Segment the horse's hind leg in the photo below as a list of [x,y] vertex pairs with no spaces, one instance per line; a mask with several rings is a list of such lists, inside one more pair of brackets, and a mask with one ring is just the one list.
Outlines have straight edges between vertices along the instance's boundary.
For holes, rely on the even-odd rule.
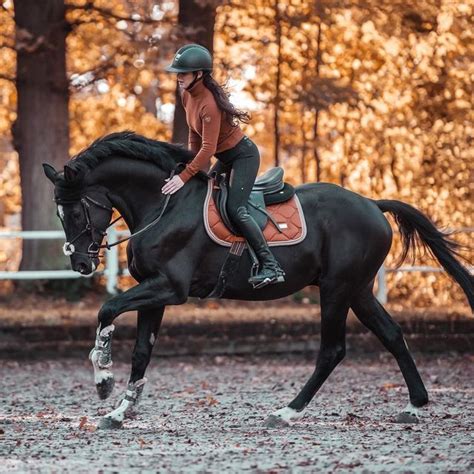
[[346,320],[353,286],[351,283],[333,280],[326,280],[320,285],[321,305],[321,342],[315,370],[296,398],[286,407],[271,414],[266,421],[267,426],[272,427],[286,425],[292,420],[302,418],[304,409],[312,399],[336,366],[341,362],[345,355],[345,334]]
[[381,304],[377,301],[372,292],[372,288],[368,288],[358,297],[353,302],[351,306],[356,315],[361,322],[377,336],[384,346],[395,358],[399,366],[408,388],[409,394],[410,402],[402,413],[399,414],[397,421],[402,422],[409,422],[413,423],[418,421],[418,409],[428,403],[428,395],[422,380],[419,374],[414,361],[408,349],[400,327],[391,317]]
[[146,310],[138,311],[137,322],[137,336],[135,345],[132,356],[132,367],[131,374],[126,391],[118,407],[114,410],[103,417],[100,422],[99,428],[119,428],[122,426],[124,419],[139,403],[146,381],[145,372],[150,360],[153,347],[157,338],[164,312],[165,307],[161,306],[153,310]]

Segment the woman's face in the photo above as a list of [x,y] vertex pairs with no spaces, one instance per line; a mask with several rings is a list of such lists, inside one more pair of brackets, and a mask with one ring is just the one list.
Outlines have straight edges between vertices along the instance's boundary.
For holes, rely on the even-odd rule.
[[[190,72],[186,73],[178,73],[177,76],[178,83],[180,88],[183,89],[187,88],[190,85],[194,78],[194,72]],[[197,71],[198,77],[201,77],[203,73],[201,72],[203,71]]]

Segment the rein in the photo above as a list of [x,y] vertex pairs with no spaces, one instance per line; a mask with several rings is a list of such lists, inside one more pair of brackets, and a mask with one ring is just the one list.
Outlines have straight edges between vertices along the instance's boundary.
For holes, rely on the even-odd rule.
[[[101,249],[105,249],[109,250],[113,247],[129,240],[145,232],[160,221],[166,209],[172,194],[167,194],[165,200],[164,204],[159,214],[154,220],[138,231],[133,233],[129,236],[112,243],[99,244],[94,239],[94,231],[96,231],[103,237],[107,237],[107,229],[121,219],[121,215],[108,224],[104,230],[94,227],[89,211],[90,203],[108,211],[113,212],[113,208],[97,201],[89,196],[85,195],[80,199],[86,220],[86,226],[82,231],[69,241],[66,241],[63,246],[63,252],[66,256],[70,256],[75,253],[79,255],[84,255],[90,258],[96,258],[100,257],[99,253]],[[87,252],[79,252],[75,250],[74,244],[84,233],[89,233],[91,237],[92,242],[89,246]],[[54,201],[59,204],[70,203],[77,202],[55,198]],[[179,163],[176,168],[172,170],[168,179],[170,179],[175,175],[176,169],[181,163]]]

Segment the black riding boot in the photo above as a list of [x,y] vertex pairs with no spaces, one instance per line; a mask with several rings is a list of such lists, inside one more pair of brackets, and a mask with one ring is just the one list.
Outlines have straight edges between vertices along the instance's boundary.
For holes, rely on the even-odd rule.
[[245,206],[241,206],[237,210],[238,223],[239,229],[257,255],[260,263],[259,271],[257,275],[250,277],[248,281],[256,288],[260,288],[269,284],[283,282],[285,281],[284,277],[285,273],[271,252],[264,236],[258,225],[250,214]]

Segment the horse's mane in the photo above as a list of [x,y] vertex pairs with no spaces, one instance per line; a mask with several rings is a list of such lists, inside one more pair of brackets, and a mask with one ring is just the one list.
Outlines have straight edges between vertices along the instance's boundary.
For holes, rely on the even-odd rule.
[[102,159],[112,156],[117,156],[134,159],[152,162],[156,164],[163,170],[170,172],[174,169],[177,163],[188,163],[194,154],[182,146],[147,138],[132,131],[126,131],[112,133],[99,138],[86,148],[73,157],[68,161],[67,166],[73,167],[78,171],[86,173],[99,165]]

